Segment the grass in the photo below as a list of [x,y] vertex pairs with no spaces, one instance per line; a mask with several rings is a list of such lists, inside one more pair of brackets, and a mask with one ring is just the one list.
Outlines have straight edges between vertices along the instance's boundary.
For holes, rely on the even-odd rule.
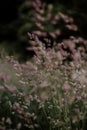
[[15,58],[6,56],[6,57],[0,59],[0,129],[5,130],[46,130],[44,129],[53,130],[85,130],[87,129],[86,125],[87,117],[87,80],[86,82],[87,76],[87,71],[86,62],[83,63],[75,62],[74,61],[68,64],[64,65],[60,61],[54,60],[56,62],[51,62],[51,59],[47,62],[46,58],[44,62],[41,61],[41,57],[36,57],[35,56],[31,63],[30,61],[21,64],[17,61],[13,59]]
[[[36,30],[31,32],[32,33],[28,32],[27,35],[29,39],[29,47],[26,47],[27,51],[33,51],[35,54],[31,60],[24,63],[20,63],[14,58],[18,56],[17,55],[9,57],[5,52],[4,54],[4,49],[1,45],[0,54],[0,130],[87,130],[87,71],[87,40],[77,35],[79,32],[78,27],[74,23],[74,19],[56,10],[55,14],[51,16],[51,13],[55,11],[55,7],[51,5],[47,6],[40,1],[36,0],[31,3],[31,4],[34,9],[32,16],[34,16],[34,20]],[[7,51],[10,49],[14,54],[14,48],[8,48]],[[42,40],[39,39],[42,38]]]

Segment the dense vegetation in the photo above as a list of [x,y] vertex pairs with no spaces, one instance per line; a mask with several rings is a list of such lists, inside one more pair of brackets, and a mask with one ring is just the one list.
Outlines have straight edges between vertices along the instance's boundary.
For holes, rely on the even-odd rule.
[[[12,8],[13,3],[9,0],[9,2],[3,6],[5,1],[2,2],[1,7],[11,5],[12,5],[10,9],[8,6],[6,14],[4,12],[1,18],[0,25],[1,33],[0,42],[0,130],[87,130],[87,67],[87,38],[86,23],[87,25],[86,16],[86,0],[81,1],[69,0],[66,2],[60,0],[48,1],[34,0],[29,0],[21,1],[19,0],[14,2],[14,8]],[[9,14],[11,10],[15,10],[14,17]],[[8,13],[11,18],[11,20],[7,15]],[[84,6],[83,10],[81,7]]]

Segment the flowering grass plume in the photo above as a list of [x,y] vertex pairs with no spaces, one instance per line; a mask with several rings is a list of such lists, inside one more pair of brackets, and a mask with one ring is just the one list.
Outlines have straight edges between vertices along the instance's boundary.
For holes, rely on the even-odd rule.
[[[29,60],[24,63],[19,63],[13,56],[9,57],[10,56],[5,56],[0,58],[0,130],[87,130],[87,79],[87,40],[79,36],[71,35],[75,33],[70,33],[70,31],[74,32],[78,32],[78,27],[74,23],[74,19],[71,17],[60,12],[56,12],[53,17],[51,13],[54,10],[52,5],[47,5],[39,0],[33,1],[26,1],[31,3],[31,4],[34,9],[34,13],[33,11],[35,26],[36,30],[32,30],[32,32],[28,32],[29,45],[26,49],[29,51],[33,51],[33,57]],[[56,28],[57,25],[60,25],[60,22],[63,22],[65,27],[65,31]],[[69,32],[67,38],[63,36],[68,28]],[[46,22],[49,22],[49,27],[45,29],[44,22],[46,25]],[[51,29],[53,30],[48,30]]]
[[55,49],[48,50],[42,49],[42,44],[39,45],[38,37],[37,36],[34,42],[37,44],[38,42],[39,51],[35,50],[36,54],[32,59],[32,61],[28,61],[25,63],[21,63],[21,64],[12,57],[5,57],[4,60],[0,59],[0,67],[1,65],[0,72],[0,129],[7,130],[15,130],[13,129],[22,130],[28,129],[39,130],[45,130],[43,129],[53,130],[57,129],[62,130],[85,130],[87,129],[86,124],[87,112],[86,114],[87,108],[87,81],[86,83],[87,75],[87,69],[86,65],[87,63],[86,61],[82,62],[78,60],[79,61],[73,61],[69,63],[63,65],[62,58],[57,58],[60,57],[60,53],[55,51]]

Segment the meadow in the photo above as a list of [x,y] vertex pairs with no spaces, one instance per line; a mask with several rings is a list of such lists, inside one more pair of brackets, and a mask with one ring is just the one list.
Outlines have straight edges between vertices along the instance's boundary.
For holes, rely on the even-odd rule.
[[[4,47],[0,48],[0,130],[87,130],[87,39],[86,33],[81,31],[80,26],[82,26],[84,21],[76,12],[69,9],[66,10],[63,6],[60,6],[57,2],[57,6],[55,2],[55,4],[42,2],[39,0],[31,1],[25,0],[24,4],[23,4],[19,10],[19,22],[12,25],[18,24],[17,25],[13,32],[14,37],[17,37],[16,41],[12,40],[15,42],[10,41],[6,42]],[[20,62],[17,58],[17,55],[19,55],[21,48],[22,50],[24,59],[24,62]],[[8,30],[6,31],[11,41],[11,36]],[[11,52],[8,54],[6,53],[5,46],[8,52],[10,47]],[[80,20],[79,28],[77,25],[79,20]],[[84,24],[83,30],[86,29]],[[15,34],[15,29],[17,29]]]
[[63,63],[63,58],[60,52],[59,51],[55,51],[55,49],[47,50],[43,49],[43,46],[39,45],[38,44],[39,50],[38,48],[38,52],[36,48],[36,55],[29,61],[24,62],[26,63],[20,63],[12,56],[2,55],[0,59],[0,130],[55,130],[86,130],[87,128],[86,124],[87,120],[87,62],[83,60],[77,61],[74,60],[69,62],[65,61]]

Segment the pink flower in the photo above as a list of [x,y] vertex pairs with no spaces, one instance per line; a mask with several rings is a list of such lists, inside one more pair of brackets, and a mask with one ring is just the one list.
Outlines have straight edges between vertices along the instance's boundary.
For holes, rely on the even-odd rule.
[[70,30],[77,31],[78,29],[76,25],[72,24],[71,25],[67,24],[66,27]]
[[17,90],[16,86],[6,86],[7,89],[12,92],[17,91]]
[[68,82],[66,82],[63,87],[63,89],[66,93],[67,92],[70,90],[70,86]]

